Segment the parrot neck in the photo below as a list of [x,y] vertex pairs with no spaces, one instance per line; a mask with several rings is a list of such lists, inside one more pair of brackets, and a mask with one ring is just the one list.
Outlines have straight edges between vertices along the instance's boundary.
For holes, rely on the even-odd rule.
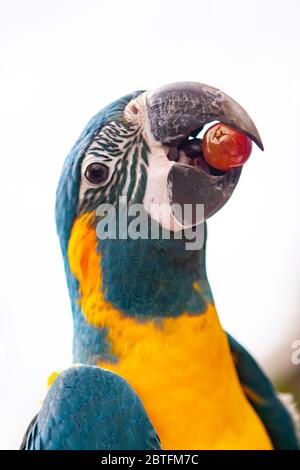
[[209,304],[213,304],[213,300],[206,274],[205,257],[206,241],[206,226],[204,226],[202,249],[196,250],[187,249],[186,239],[154,239],[110,238],[99,240],[97,236],[95,224],[90,214],[84,214],[75,220],[71,233],[68,246],[68,258],[70,271],[79,283],[75,293],[72,283],[70,292],[75,308],[77,300],[84,295],[85,299],[89,299],[89,305],[93,303],[92,298],[99,289],[105,301],[128,316],[153,318],[160,317],[178,316],[184,313],[198,314],[204,312]]
[[205,247],[198,251],[188,251],[181,240],[103,240],[99,245],[101,256],[102,288],[106,299],[127,315],[155,317],[177,316],[184,312],[199,313],[204,312],[208,303],[213,303],[205,269]]
[[205,263],[205,243],[201,250],[195,251],[186,250],[183,240],[119,240],[97,240],[95,226],[90,223],[89,215],[83,215],[74,221],[69,240],[67,257],[68,259],[67,274],[74,319],[74,360],[78,362],[95,363],[100,360],[113,360],[107,338],[108,325],[120,325],[124,318],[146,321],[180,317],[187,314],[194,315],[202,315],[213,301],[206,274]]

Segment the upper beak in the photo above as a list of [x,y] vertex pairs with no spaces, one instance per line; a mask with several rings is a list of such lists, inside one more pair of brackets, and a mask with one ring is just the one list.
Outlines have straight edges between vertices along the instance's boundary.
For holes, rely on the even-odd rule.
[[[246,111],[233,99],[218,89],[207,85],[193,82],[181,82],[165,86],[147,94],[147,106],[151,132],[155,139],[165,145],[173,147],[180,145],[195,131],[194,135],[206,124],[216,120],[227,124],[245,134],[256,143],[259,148],[263,151],[263,144],[256,126]],[[239,179],[241,167],[235,168],[223,173],[211,174],[202,168],[174,163],[171,167],[167,178],[169,199],[171,206],[175,204],[184,205],[204,204],[204,217],[208,218],[222,207],[230,197]],[[184,220],[182,225],[194,225],[202,221],[196,220],[193,215],[192,219]]]
[[191,132],[201,127],[210,122],[215,120],[223,122],[235,128],[244,133],[257,144],[260,149],[263,150],[263,145],[258,131],[254,123],[246,111],[233,99],[218,89],[207,85],[194,82],[179,82],[173,84],[167,85],[148,93],[147,100],[151,130],[154,137],[163,144],[176,145],[186,138]]

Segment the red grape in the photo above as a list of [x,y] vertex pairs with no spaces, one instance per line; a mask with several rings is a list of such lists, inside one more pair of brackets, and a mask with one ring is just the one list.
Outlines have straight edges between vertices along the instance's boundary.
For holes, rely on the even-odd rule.
[[246,135],[234,129],[223,123],[217,123],[212,126],[205,132],[202,143],[203,154],[206,161],[210,166],[220,170],[227,171],[232,168],[242,166],[248,159],[251,153],[252,147],[252,142]]

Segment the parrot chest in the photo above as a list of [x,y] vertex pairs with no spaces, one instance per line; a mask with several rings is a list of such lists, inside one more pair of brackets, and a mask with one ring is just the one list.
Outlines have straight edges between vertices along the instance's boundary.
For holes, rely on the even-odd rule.
[[98,364],[117,373],[126,379],[139,395],[165,449],[271,449],[271,444],[264,427],[247,400],[239,382],[230,351],[226,335],[221,326],[214,305],[208,305],[206,311],[198,314],[183,313],[176,317],[161,317],[138,321],[133,317],[123,314],[111,303],[107,301],[102,287],[101,260],[97,247],[96,232],[88,222],[88,214],[75,221],[69,243],[68,254],[71,271],[80,284],[80,297],[78,301],[88,324],[105,331],[105,346],[115,358],[114,362],[101,360]]
[[264,427],[247,400],[240,385],[229,348],[226,335],[221,327],[214,306],[209,306],[207,311],[200,315],[184,314],[176,318],[167,318],[158,323],[152,322],[138,323],[131,319],[120,319],[119,328],[116,324],[111,326],[108,335],[113,347],[113,351],[120,359],[114,364],[100,361],[99,365],[107,368],[121,375],[132,385],[142,400],[146,410],[161,440],[164,449],[271,449],[271,444]]

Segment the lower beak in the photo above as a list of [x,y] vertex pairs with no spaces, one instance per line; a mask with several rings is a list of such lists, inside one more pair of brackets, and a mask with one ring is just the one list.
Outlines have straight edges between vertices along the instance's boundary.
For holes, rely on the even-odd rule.
[[[182,222],[182,226],[194,226],[203,221],[203,214],[205,220],[218,211],[228,200],[231,196],[238,182],[241,172],[241,167],[232,169],[223,175],[215,176],[209,174],[202,170],[197,168],[179,164],[174,164],[171,168],[168,175],[168,182],[170,202],[171,206],[179,205]],[[203,211],[197,211],[197,204],[203,204]],[[174,216],[178,219],[175,208]]]

